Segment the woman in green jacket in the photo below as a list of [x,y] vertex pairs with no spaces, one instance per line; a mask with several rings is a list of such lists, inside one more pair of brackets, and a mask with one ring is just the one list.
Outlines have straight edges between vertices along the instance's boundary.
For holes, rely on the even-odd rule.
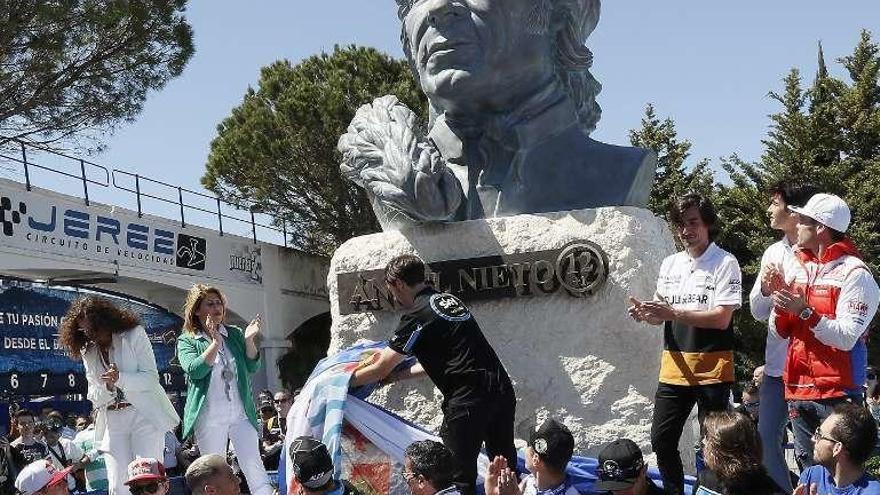
[[223,325],[227,301],[217,288],[197,283],[189,292],[184,309],[184,329],[178,341],[178,359],[189,379],[187,399],[184,412],[183,431],[184,439],[193,433],[202,455],[211,454],[226,455],[227,440],[231,441],[239,463],[253,495],[272,495],[273,490],[260,457],[256,410],[252,396],[250,376],[260,367],[260,355],[254,339],[260,334],[261,319],[258,314],[243,332],[237,327]]

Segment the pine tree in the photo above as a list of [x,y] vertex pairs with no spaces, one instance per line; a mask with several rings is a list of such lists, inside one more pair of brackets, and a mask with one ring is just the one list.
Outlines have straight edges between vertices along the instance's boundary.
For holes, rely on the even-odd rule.
[[679,140],[674,122],[671,118],[661,119],[657,116],[653,104],[647,104],[640,129],[630,131],[630,140],[632,145],[653,150],[658,154],[658,163],[653,186],[649,200],[648,207],[652,212],[661,217],[666,217],[671,201],[687,192],[694,191],[707,195],[711,193],[714,182],[712,174],[708,167],[709,161],[705,159],[699,162],[689,171],[684,164],[689,157],[692,144],[689,140]]
[[877,80],[880,69],[880,47],[872,41],[870,32],[863,31],[853,54],[838,60],[846,69],[852,81],[851,85],[844,88],[838,101],[839,119],[842,125],[841,151],[844,156],[841,167],[848,174],[844,183],[846,191],[845,197],[853,210],[853,220],[850,234],[875,272],[880,266],[880,178],[880,85]]

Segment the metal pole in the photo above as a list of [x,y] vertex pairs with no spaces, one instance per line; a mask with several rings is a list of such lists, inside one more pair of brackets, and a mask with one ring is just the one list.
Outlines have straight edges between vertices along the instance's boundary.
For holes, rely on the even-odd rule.
[[282,219],[282,227],[283,237],[284,247],[286,248],[288,247],[287,240],[287,238],[286,219]]
[[179,200],[180,210],[181,222],[181,226],[185,228],[186,226],[184,214],[184,206],[182,194],[182,187],[178,185]]
[[85,202],[86,206],[90,205],[88,192],[86,172],[85,171],[85,164],[84,160],[80,159],[79,161],[81,166],[81,174],[83,185],[84,190]]
[[29,174],[29,170],[26,149],[25,142],[20,142],[23,162],[25,178],[26,182],[26,190],[31,192],[31,186]]
[[221,201],[219,197],[216,198],[217,206],[218,223],[219,227],[219,235],[222,236],[224,235],[222,222]]
[[139,180],[139,175],[135,173],[136,185],[136,193],[138,212],[138,217],[141,218],[143,217],[142,208],[140,191]]
[[253,241],[255,245],[257,242],[256,230],[255,221],[255,217],[253,209],[250,209],[250,213],[252,226]]

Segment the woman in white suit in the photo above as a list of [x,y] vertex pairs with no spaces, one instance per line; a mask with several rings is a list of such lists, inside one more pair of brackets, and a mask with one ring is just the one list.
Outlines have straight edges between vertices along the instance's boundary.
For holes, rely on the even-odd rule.
[[137,457],[163,458],[165,432],[177,427],[179,418],[160,383],[152,345],[138,317],[132,312],[118,307],[106,299],[98,297],[85,297],[74,302],[64,318],[59,333],[60,343],[74,359],[83,359],[88,385],[88,397],[96,411],[94,444],[107,453],[105,456],[110,495],[131,495],[125,483],[127,477],[127,465]]

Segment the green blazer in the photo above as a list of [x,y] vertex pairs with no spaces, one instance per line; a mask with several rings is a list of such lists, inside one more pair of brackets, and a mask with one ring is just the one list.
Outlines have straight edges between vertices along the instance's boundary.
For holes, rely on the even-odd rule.
[[[185,439],[192,433],[198,417],[204,406],[210,382],[212,367],[204,361],[203,354],[210,344],[210,339],[203,333],[194,335],[183,330],[177,342],[177,354],[181,366],[188,377],[187,398],[184,410],[182,437]],[[238,390],[242,401],[244,410],[250,422],[257,428],[257,417],[256,408],[251,393],[251,383],[250,376],[260,368],[261,362],[259,354],[255,360],[247,358],[244,334],[240,328],[225,325],[228,334],[226,342],[236,365]]]

